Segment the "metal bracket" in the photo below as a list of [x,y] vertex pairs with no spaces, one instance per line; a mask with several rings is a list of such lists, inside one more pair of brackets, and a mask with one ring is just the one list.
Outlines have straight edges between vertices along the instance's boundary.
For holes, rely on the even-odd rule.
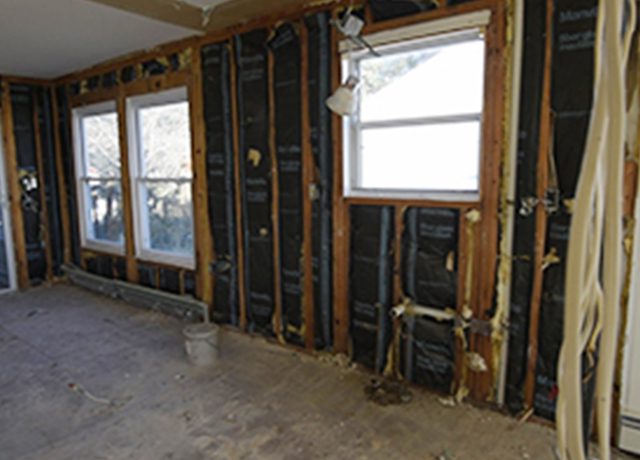
[[522,217],[527,217],[534,213],[536,206],[543,205],[547,214],[553,214],[559,211],[560,205],[560,192],[557,188],[546,189],[544,200],[533,196],[522,198],[519,213]]

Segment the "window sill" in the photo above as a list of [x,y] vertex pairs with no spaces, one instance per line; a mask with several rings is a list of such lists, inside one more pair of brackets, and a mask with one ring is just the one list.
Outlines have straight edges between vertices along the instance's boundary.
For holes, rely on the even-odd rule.
[[141,262],[154,263],[192,270],[195,270],[195,259],[192,257],[178,255],[164,252],[144,250],[137,254],[136,258]]
[[100,253],[118,256],[125,256],[125,249],[123,245],[113,244],[95,241],[84,241],[81,247],[82,250],[99,252]]
[[346,202],[356,204],[365,204],[388,203],[392,204],[401,203],[412,203],[419,204],[423,203],[436,204],[441,204],[444,206],[471,206],[480,202],[480,194],[477,192],[426,192],[420,191],[414,192],[371,190],[352,190],[345,192],[344,198]]

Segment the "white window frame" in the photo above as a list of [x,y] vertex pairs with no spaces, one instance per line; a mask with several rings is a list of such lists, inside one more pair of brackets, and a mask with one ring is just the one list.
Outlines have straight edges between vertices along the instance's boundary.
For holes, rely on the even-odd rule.
[[[181,102],[189,102],[187,87],[180,87],[159,92],[130,97],[126,100],[129,162],[136,255],[138,259],[191,269],[195,269],[195,247],[196,243],[195,232],[193,238],[194,244],[194,253],[186,255],[149,248],[150,239],[148,223],[148,209],[144,201],[143,183],[156,181],[163,182],[188,183],[192,191],[192,205],[191,209],[192,229],[195,231],[193,200],[193,162],[191,166],[192,172],[190,178],[148,178],[143,175],[143,156],[140,150],[141,142],[140,138],[141,132],[140,122],[138,114],[140,109],[156,106]],[[190,119],[190,133],[192,120]]]
[[[410,120],[390,120],[362,123],[359,118],[360,101],[358,98],[358,107],[356,114],[343,118],[343,167],[344,171],[343,182],[344,197],[352,198],[429,200],[446,202],[459,201],[472,203],[479,201],[481,192],[482,149],[484,106],[479,114],[468,114],[428,117]],[[379,189],[358,187],[361,161],[361,129],[365,127],[388,127],[439,124],[445,122],[473,121],[480,122],[479,170],[478,189],[473,191],[442,191],[426,189],[421,190],[403,189]],[[484,37],[486,28],[490,24],[491,13],[488,9],[476,12],[454,16],[367,35],[363,38],[382,55],[415,50],[461,41],[474,37]],[[346,40],[338,45],[342,56],[342,73],[344,78],[349,75],[357,75],[359,61],[370,52],[366,49],[355,49],[352,41]],[[483,78],[486,93],[486,83],[487,67],[485,62],[485,71]]]
[[16,278],[15,261],[15,250],[13,242],[13,230],[9,205],[8,180],[6,172],[4,145],[2,132],[0,129],[0,217],[2,218],[3,228],[0,228],[0,232],[4,232],[5,249],[7,258],[6,262],[7,264],[9,286],[6,288],[0,288],[0,294],[11,292],[15,290],[17,282]]
[[[121,175],[114,177],[91,177],[87,175],[88,159],[85,151],[84,134],[82,126],[82,119],[89,116],[114,113],[118,116],[116,102],[112,100],[76,108],[72,110],[73,126],[74,158],[77,204],[80,220],[81,247],[88,249],[119,255],[125,255],[125,238],[123,233],[123,241],[118,243],[89,238],[89,233],[87,217],[90,210],[85,184],[88,180],[95,181],[117,181],[122,186],[122,179]],[[122,151],[120,147],[119,152],[122,160]]]

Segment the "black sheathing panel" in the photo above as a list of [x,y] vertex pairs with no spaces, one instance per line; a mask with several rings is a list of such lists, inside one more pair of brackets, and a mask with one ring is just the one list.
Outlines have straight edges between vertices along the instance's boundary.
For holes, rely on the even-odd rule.
[[126,266],[126,259],[125,259],[121,257],[116,257],[114,261],[114,267],[116,274],[115,278],[121,281],[127,281]]
[[[403,281],[405,294],[419,304],[431,307],[444,309],[456,307],[457,273],[456,260],[458,240],[458,231],[459,211],[451,209],[411,208],[406,211],[405,226],[403,264]],[[453,265],[448,266],[447,261]]]
[[194,297],[196,296],[196,286],[195,273],[192,271],[185,271],[184,276],[184,290],[186,295],[190,295]]
[[[457,263],[459,232],[459,211],[452,209],[408,208],[405,217],[405,232],[403,237],[402,277],[404,294],[420,305],[441,309],[455,309],[457,304],[457,282],[458,276]],[[445,393],[450,392],[455,368],[455,339],[452,322],[438,322],[428,318],[420,317],[406,320],[404,327],[404,354],[402,362],[405,378]]]
[[305,18],[308,35],[309,78],[308,77],[311,142],[317,180],[318,198],[313,203],[313,252],[315,323],[315,341],[318,348],[330,347],[333,339],[332,317],[332,201],[333,167],[332,136],[331,114],[324,103],[331,93],[331,37],[328,13],[319,13]]
[[35,137],[35,130],[33,112],[34,106],[35,88],[30,86],[11,84],[10,88],[18,171],[21,194],[20,200],[23,218],[29,278],[32,283],[42,282],[46,276],[45,234],[40,212],[42,205],[41,201],[40,188],[44,186],[39,180]]
[[[515,205],[517,211],[523,199],[536,196],[536,179],[539,143],[541,103],[542,98],[545,48],[546,2],[530,0],[525,3],[521,90],[520,95],[521,106],[519,114],[516,193]],[[523,217],[516,211],[513,243],[511,305],[509,328],[509,345],[505,399],[508,409],[515,413],[523,409],[524,397],[524,384],[526,376],[530,308],[532,288],[535,232],[535,213]]]
[[157,272],[158,268],[154,266],[139,263],[138,266],[139,281],[138,281],[140,285],[151,288],[157,288]]
[[[592,101],[594,44],[597,7],[597,0],[559,0],[555,3],[553,72],[552,81],[552,109],[555,115],[554,132],[554,157],[558,173],[560,195],[562,199],[573,198],[579,174],[585,144]],[[563,329],[564,284],[570,216],[566,209],[562,208],[559,212],[550,216],[548,220],[546,254],[555,249],[561,262],[546,269],[543,284],[539,335],[538,340],[539,348],[534,406],[538,415],[554,419],[557,389],[556,374]],[[590,406],[584,411],[590,415]]]
[[284,24],[277,29],[269,44],[273,54],[274,64],[274,83],[277,164],[279,177],[280,239],[281,267],[282,320],[286,341],[303,344],[301,333],[303,323],[302,304],[303,262],[301,257],[303,237],[302,208],[303,204],[302,181],[302,147],[300,113],[301,109],[301,79],[300,40],[294,25]]
[[170,268],[159,268],[159,289],[163,291],[175,294],[180,294],[180,271],[177,269]]
[[274,309],[273,282],[273,246],[271,212],[271,184],[268,133],[268,102],[267,53],[266,49],[267,31],[258,30],[233,37],[238,68],[238,105],[241,169],[244,245],[247,310],[250,332],[256,331],[269,335],[273,334],[271,321]]
[[207,150],[207,172],[209,203],[209,212],[216,257],[212,267],[215,278],[213,319],[218,322],[238,325],[239,314],[238,301],[238,284],[235,197],[233,144],[231,116],[230,71],[230,54],[228,42],[204,46],[202,51],[204,112]]
[[106,73],[101,76],[101,83],[103,88],[109,88],[114,87],[117,85],[118,81],[118,75],[117,71],[112,71],[107,73]]
[[52,260],[52,268],[54,276],[62,276],[61,267],[63,260],[63,248],[58,185],[58,174],[55,159],[55,148],[54,125],[50,93],[48,89],[38,88],[36,94],[39,111],[39,122],[41,138],[44,184],[47,206],[48,232],[46,244],[51,248]]
[[98,255],[95,260],[96,260],[96,264],[97,274],[101,276],[106,278],[113,279],[113,257],[106,255]]
[[75,175],[74,156],[71,138],[71,123],[66,90],[65,86],[60,86],[55,89],[56,93],[58,108],[58,126],[64,170],[64,178],[71,231],[71,255],[72,261],[75,265],[80,266],[79,218],[78,214],[77,199],[75,181]]
[[351,329],[353,360],[380,372],[385,368],[387,350],[391,339],[391,328],[389,312],[392,305],[392,282],[393,262],[392,245],[394,237],[394,208],[389,206],[384,207],[368,206],[352,206],[351,211],[351,233],[350,295]]
[[374,21],[378,21],[397,18],[414,14],[425,11],[429,11],[437,8],[437,2],[430,0],[370,0],[369,3]]

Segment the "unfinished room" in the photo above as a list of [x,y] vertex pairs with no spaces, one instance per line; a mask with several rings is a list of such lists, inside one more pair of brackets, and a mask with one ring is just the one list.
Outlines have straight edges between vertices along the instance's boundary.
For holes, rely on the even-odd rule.
[[640,457],[640,38],[637,0],[0,0],[0,460],[400,459],[433,460],[621,460]]

